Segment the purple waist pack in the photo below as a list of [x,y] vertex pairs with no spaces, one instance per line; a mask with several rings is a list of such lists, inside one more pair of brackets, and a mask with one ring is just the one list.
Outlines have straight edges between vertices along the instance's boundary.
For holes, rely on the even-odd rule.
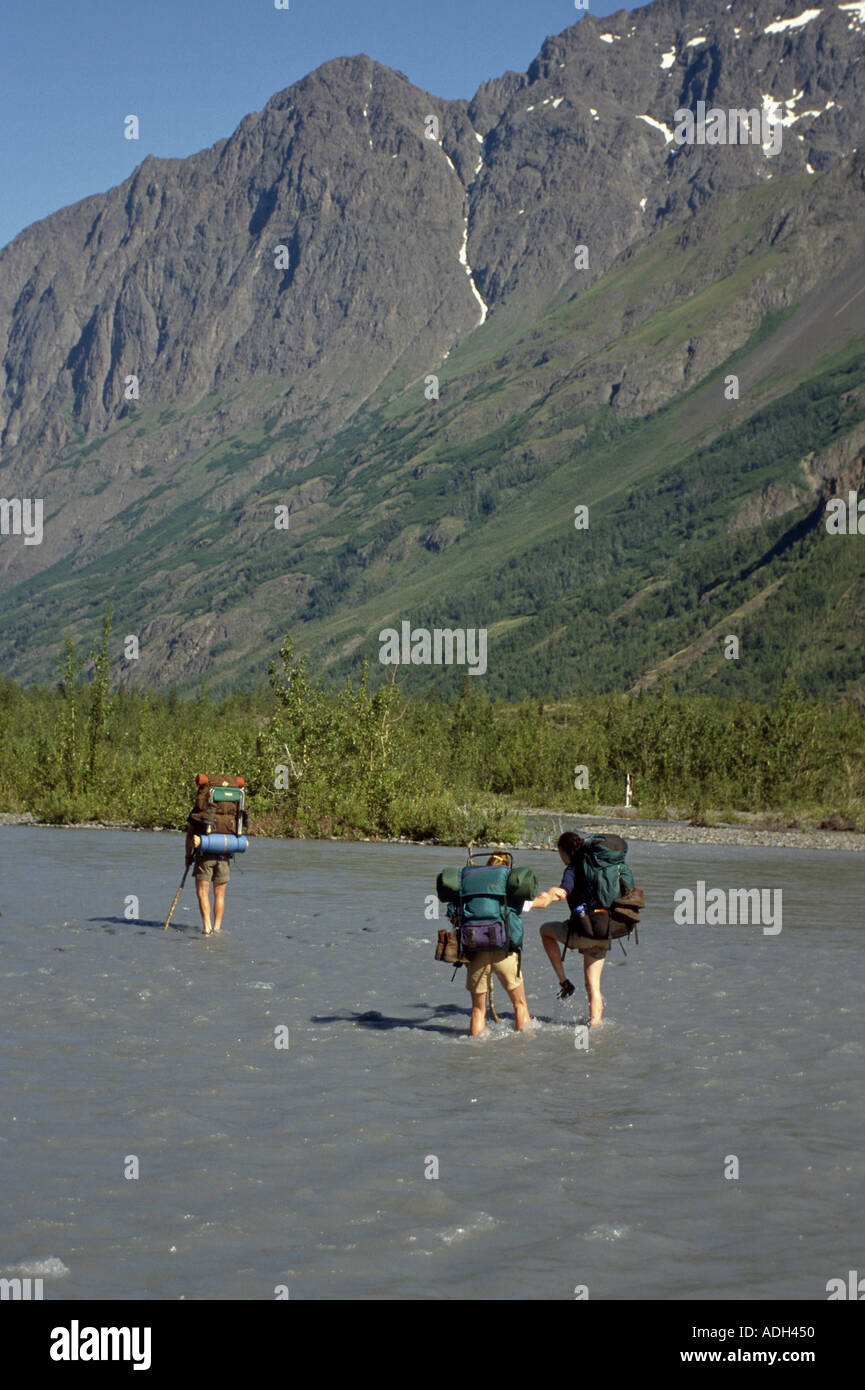
[[467,952],[489,949],[501,949],[508,945],[505,924],[499,921],[492,920],[473,922],[469,924],[463,924],[460,930],[462,949]]

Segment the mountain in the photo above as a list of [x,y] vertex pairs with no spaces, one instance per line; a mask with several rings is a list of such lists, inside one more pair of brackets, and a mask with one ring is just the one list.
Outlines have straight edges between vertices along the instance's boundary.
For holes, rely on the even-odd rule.
[[[48,678],[66,632],[91,640],[111,603],[116,629],[139,636],[141,658],[114,666],[126,682],[190,685],[206,673],[216,689],[254,679],[287,628],[333,677],[354,671],[365,654],[379,673],[379,631],[397,625],[486,627],[490,637],[487,690],[509,695],[648,686],[664,672],[677,686],[767,695],[790,673],[812,692],[837,696],[860,688],[864,584],[858,537],[829,536],[823,523],[827,498],[865,483],[861,451],[865,438],[865,217],[865,4],[656,3],[579,23],[547,41],[528,70],[487,81],[471,101],[442,101],[365,56],[333,60],[244,119],[231,137],[186,160],[146,158],[127,182],[33,224],[0,252],[0,488],[6,498],[44,498],[43,542],[0,536],[0,656],[9,675]],[[683,113],[700,109],[765,114],[756,144],[678,143]],[[458,670],[408,668],[409,685],[453,689]],[[742,658],[725,661],[719,643],[729,632],[742,635]],[[589,529],[574,529],[575,506],[589,507]],[[275,529],[277,507],[291,507],[288,530]]]

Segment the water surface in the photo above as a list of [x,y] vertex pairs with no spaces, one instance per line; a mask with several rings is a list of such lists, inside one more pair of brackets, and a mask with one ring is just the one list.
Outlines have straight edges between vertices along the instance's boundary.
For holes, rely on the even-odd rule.
[[[825,1299],[827,1280],[861,1267],[864,1229],[861,1174],[863,1042],[862,859],[841,853],[633,842],[630,859],[648,898],[640,944],[613,954],[603,976],[608,1017],[585,1051],[575,1048],[575,1024],[586,1016],[582,992],[557,1002],[554,976],[531,925],[523,961],[535,1034],[514,1035],[510,1005],[499,990],[500,1025],[470,1041],[464,977],[432,959],[438,923],[423,916],[439,868],[462,860],[455,850],[409,846],[257,841],[233,869],[223,934],[203,939],[189,880],[168,933],[161,929],[182,872],[182,839],[177,835],[4,827],[0,896],[2,1273],[43,1275],[46,1299],[269,1299],[285,1284],[292,1298],[572,1299],[579,1284],[595,1299]],[[768,937],[757,927],[675,926],[672,893],[699,880],[721,887],[784,887],[783,931]],[[556,854],[520,853],[546,887],[561,877]],[[739,1158],[739,1180],[723,1177],[728,1155]],[[274,1047],[276,1028],[288,1028],[288,1050]],[[138,921],[125,918],[131,896],[138,899]],[[569,974],[579,983],[580,962],[568,955]]]

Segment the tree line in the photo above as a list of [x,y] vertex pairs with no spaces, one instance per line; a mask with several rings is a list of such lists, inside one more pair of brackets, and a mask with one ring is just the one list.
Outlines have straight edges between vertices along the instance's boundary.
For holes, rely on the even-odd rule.
[[754,812],[787,824],[832,824],[865,830],[865,730],[860,711],[804,697],[790,681],[773,701],[673,694],[665,685],[638,695],[586,695],[564,702],[491,700],[468,676],[452,698],[410,695],[401,688],[397,666],[391,683],[372,688],[365,663],[359,677],[336,689],[313,679],[289,636],[258,689],[213,699],[204,684],[196,695],[113,686],[109,656],[110,618],[106,618],[100,647],[84,656],[66,639],[55,687],[26,688],[9,679],[0,682],[4,758],[0,767],[0,807],[52,823],[122,820],[144,827],[182,828],[193,800],[195,772],[244,774],[253,832],[278,836],[408,838],[452,842],[520,839],[527,807],[583,814],[622,804],[628,772],[640,814],[662,818],[671,806],[698,823]]

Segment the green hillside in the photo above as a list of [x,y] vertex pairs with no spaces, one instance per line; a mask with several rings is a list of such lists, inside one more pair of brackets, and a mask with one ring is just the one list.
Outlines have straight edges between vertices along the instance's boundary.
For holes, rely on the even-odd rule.
[[[255,424],[184,459],[126,508],[98,541],[5,593],[1,623],[11,676],[49,678],[65,633],[93,642],[109,593],[117,632],[140,634],[144,659],[121,669],[127,683],[172,684],[172,650],[183,641],[197,643],[214,693],[254,681],[287,628],[327,678],[340,680],[369,658],[373,682],[390,674],[379,662],[379,631],[398,626],[487,629],[489,648],[484,687],[491,697],[587,694],[651,684],[662,671],[673,689],[766,698],[791,675],[806,694],[837,697],[862,681],[865,549],[859,537],[828,536],[822,521],[829,479],[849,464],[865,414],[865,323],[846,328],[844,341],[801,317],[812,298],[846,283],[861,260],[861,232],[853,214],[833,222],[821,270],[804,253],[824,226],[813,180],[801,175],[710,202],[683,229],[671,228],[625,254],[587,289],[576,275],[543,315],[526,325],[513,313],[496,316],[438,366],[439,398],[425,399],[425,378],[405,383],[397,371],[367,403],[346,402],[350,423],[330,438],[320,438],[317,416],[285,424],[279,409],[286,383],[260,377],[244,388]],[[165,451],[192,420],[215,416],[224,400],[214,397],[135,411],[116,432],[58,459],[59,486],[99,490],[99,454],[165,438]],[[407,691],[453,693],[465,671],[424,665],[403,670]],[[290,529],[274,529],[274,507],[291,505]],[[727,400],[727,374],[740,376],[741,399]],[[589,529],[574,529],[575,507],[589,507]],[[728,634],[741,642],[737,661],[723,657]]]

